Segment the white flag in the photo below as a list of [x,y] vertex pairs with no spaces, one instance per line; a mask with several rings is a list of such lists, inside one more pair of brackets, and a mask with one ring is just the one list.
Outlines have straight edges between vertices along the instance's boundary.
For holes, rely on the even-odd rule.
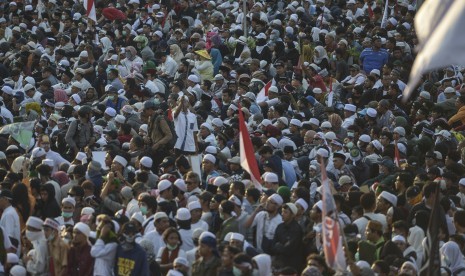
[[[423,74],[433,70],[446,67],[455,64],[465,64],[465,55],[463,49],[465,49],[465,41],[463,38],[463,29],[465,25],[465,1],[457,1],[429,0],[422,5],[419,11],[420,17],[415,18],[415,25],[417,30],[420,30],[426,26],[427,30],[420,31],[418,37],[421,38],[420,45],[421,49],[418,54],[412,67],[408,84],[403,93],[404,100],[407,100],[410,95]],[[443,5],[451,4],[447,10],[440,9],[439,13],[434,7]],[[424,21],[419,21],[421,17]]]
[[97,22],[96,13],[95,5],[95,1],[93,0],[84,0],[83,3],[84,6],[86,10],[86,15],[87,17],[95,22]]

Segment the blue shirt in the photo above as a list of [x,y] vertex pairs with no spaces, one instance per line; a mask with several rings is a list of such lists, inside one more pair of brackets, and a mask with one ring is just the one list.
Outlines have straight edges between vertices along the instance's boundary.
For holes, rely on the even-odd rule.
[[363,70],[368,74],[372,71],[370,70],[376,69],[381,70],[384,64],[388,62],[389,53],[385,49],[381,49],[378,51],[376,51],[371,48],[367,48],[362,51],[360,55],[360,59],[362,62]]
[[284,174],[283,178],[289,188],[291,188],[293,185],[297,180],[297,178],[295,170],[292,164],[286,160],[282,160],[282,166]]

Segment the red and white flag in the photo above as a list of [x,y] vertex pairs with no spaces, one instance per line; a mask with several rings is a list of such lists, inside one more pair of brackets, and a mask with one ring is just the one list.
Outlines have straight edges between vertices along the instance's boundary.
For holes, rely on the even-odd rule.
[[273,79],[272,79],[263,87],[257,95],[256,100],[257,103],[265,102],[268,96],[268,92],[269,88],[273,85],[275,85],[276,81]]
[[397,142],[394,143],[395,149],[395,155],[394,162],[397,167],[400,167],[400,153],[399,151]]
[[95,1],[93,0],[83,0],[83,3],[86,10],[86,15],[87,17],[95,22],[97,22],[96,13],[95,5]]
[[343,240],[341,236],[342,232],[337,215],[338,212],[336,207],[327,176],[325,165],[321,162],[322,188],[322,200],[323,204],[322,217],[322,228],[324,253],[326,262],[328,266],[333,268],[338,271],[346,271],[346,264],[345,255],[342,246]]
[[248,172],[251,177],[251,180],[257,189],[261,190],[262,188],[261,184],[259,180],[260,179],[260,175],[257,162],[254,151],[249,134],[240,105],[239,106],[239,119],[240,141],[240,163],[243,169]]

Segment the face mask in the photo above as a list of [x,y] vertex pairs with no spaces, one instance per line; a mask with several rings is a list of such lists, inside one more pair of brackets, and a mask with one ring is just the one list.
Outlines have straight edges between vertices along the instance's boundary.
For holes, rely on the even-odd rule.
[[123,235],[123,236],[125,240],[126,243],[130,243],[130,244],[135,242],[135,236],[131,236],[124,234]]
[[29,241],[33,242],[31,241],[35,241],[37,240],[41,237],[42,233],[41,231],[39,232],[32,231],[26,230],[26,237]]
[[156,104],[155,105],[161,104],[160,103],[160,99],[156,98],[152,101]]
[[51,53],[51,49],[50,48],[46,48],[45,51],[46,54],[50,54]]
[[132,58],[132,54],[129,52],[125,52],[125,54],[126,58],[131,59]]
[[62,216],[65,218],[71,218],[73,216],[73,212],[62,212]]
[[168,244],[165,246],[171,251],[175,250],[178,246],[177,245],[173,246],[172,246]]
[[64,238],[62,239],[65,244],[69,245],[70,243],[70,239],[68,238]]
[[122,31],[122,36],[126,36],[127,34],[127,32],[126,31]]
[[146,215],[148,210],[147,211],[147,206],[140,206],[140,210],[143,215]]
[[234,266],[233,269],[233,275],[236,276],[241,276],[242,274],[241,270]]
[[254,269],[252,273],[252,276],[259,276],[259,272],[258,269]]
[[219,215],[222,220],[224,220],[224,215],[225,214],[221,213]]
[[62,15],[61,18],[63,20],[67,19],[66,18],[66,16]]
[[108,100],[112,100],[110,101],[114,100],[115,97],[113,96],[108,96]]
[[56,235],[52,234],[48,236],[50,237],[47,238],[47,241],[54,241],[52,240],[56,237],[54,236]]

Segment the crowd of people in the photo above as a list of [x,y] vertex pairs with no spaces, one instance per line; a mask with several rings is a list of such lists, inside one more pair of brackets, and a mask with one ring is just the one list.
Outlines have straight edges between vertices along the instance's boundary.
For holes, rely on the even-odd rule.
[[[409,99],[403,96],[418,42],[416,37],[414,20],[420,1],[408,0],[270,0],[260,1],[138,0],[120,1],[20,0],[0,2],[0,126],[17,126],[15,132],[0,134],[0,275],[55,275],[141,276],[148,275],[192,276],[229,275],[258,276],[283,275],[418,275],[434,254],[427,251],[432,241],[427,238],[432,213],[438,236],[441,275],[465,275],[465,137],[462,132],[465,121],[464,67],[454,65],[426,74]],[[323,239],[322,167],[326,172],[337,209],[347,266],[342,272],[326,264]],[[260,179],[254,177],[241,152],[257,163]],[[34,125],[31,142],[24,144],[27,122]],[[254,151],[240,149],[248,136]],[[246,129],[240,130],[243,116]]]

